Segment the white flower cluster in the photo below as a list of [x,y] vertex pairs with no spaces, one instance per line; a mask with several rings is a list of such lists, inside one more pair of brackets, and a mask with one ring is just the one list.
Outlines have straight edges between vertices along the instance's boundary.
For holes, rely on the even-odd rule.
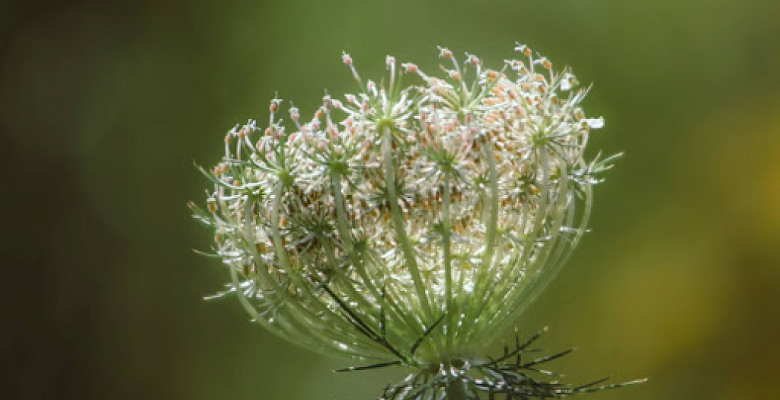
[[361,79],[348,53],[342,57],[361,87],[361,93],[345,95],[343,102],[326,96],[310,120],[303,120],[297,107],[289,107],[289,123],[283,123],[280,99],[271,102],[268,126],[260,128],[254,120],[229,132],[225,137],[225,158],[206,175],[215,183],[204,210],[196,208],[196,217],[214,229],[217,255],[230,270],[232,278],[227,294],[236,294],[255,320],[287,339],[320,351],[415,366],[433,364],[452,357],[467,357],[510,324],[554,274],[584,233],[592,200],[591,187],[609,160],[586,162],[583,155],[590,131],[603,127],[603,118],[587,118],[579,106],[588,90],[575,90],[579,82],[568,68],[556,71],[549,60],[518,44],[522,60],[508,60],[502,70],[486,69],[478,57],[468,54],[461,64],[447,48],[439,48],[444,64],[441,77],[426,74],[414,64],[397,65],[393,56],[386,59],[389,76],[385,85]]

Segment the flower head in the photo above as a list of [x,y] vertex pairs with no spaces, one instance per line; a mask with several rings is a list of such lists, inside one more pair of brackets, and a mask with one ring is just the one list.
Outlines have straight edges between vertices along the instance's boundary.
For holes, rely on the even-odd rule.
[[[384,86],[370,80],[363,84],[348,53],[341,56],[362,89],[359,93],[346,95],[343,103],[328,96],[307,123],[295,106],[288,110],[294,126],[285,126],[280,118],[281,99],[272,100],[267,128],[259,129],[254,121],[230,131],[223,159],[207,174],[214,186],[207,194],[207,210],[196,209],[196,216],[215,231],[215,255],[221,259],[232,276],[226,294],[235,294],[256,321],[287,339],[319,351],[387,364],[401,364],[414,367],[481,365],[477,353],[520,314],[559,269],[585,232],[598,173],[609,167],[609,159],[588,161],[583,156],[590,132],[603,126],[603,118],[586,118],[580,106],[587,90],[574,90],[578,81],[569,69],[556,70],[548,59],[534,56],[527,46],[517,45],[521,60],[508,60],[503,70],[485,69],[480,59],[468,53],[462,66],[449,49],[439,47],[444,73],[441,77],[425,74],[414,64],[404,62],[399,70],[392,55],[385,59],[391,77]],[[416,84],[402,87],[399,83],[405,73]]]

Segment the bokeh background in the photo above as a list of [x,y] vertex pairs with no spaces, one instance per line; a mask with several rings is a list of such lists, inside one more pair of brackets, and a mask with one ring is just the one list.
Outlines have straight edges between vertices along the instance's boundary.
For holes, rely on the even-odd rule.
[[382,75],[386,53],[432,70],[438,62],[436,44],[478,54],[488,63],[499,67],[518,39],[551,58],[556,65],[572,65],[582,81],[596,83],[585,108],[590,115],[605,115],[608,126],[595,134],[591,149],[627,153],[597,192],[592,229],[565,269],[518,324],[527,335],[548,324],[552,328],[542,344],[552,351],[574,346],[581,350],[554,364],[576,382],[610,375],[616,380],[651,377],[646,385],[592,395],[591,399],[688,399],[733,400],[775,398],[780,366],[780,9],[778,1],[678,0],[580,0],[208,1],[204,0],[88,1],[4,0],[0,6],[0,132],[2,238],[0,358],[4,367],[0,396],[7,399],[312,399],[372,399],[399,373],[386,371],[334,375],[330,371],[347,363],[304,351],[252,325],[236,301],[204,302],[201,298],[218,290],[228,277],[217,263],[191,253],[191,248],[208,249],[211,234],[189,218],[186,201],[202,199],[207,183],[193,168],[193,161],[208,165],[220,158],[223,134],[236,123],[267,118],[267,105],[275,90],[309,112],[318,104],[325,88],[337,96],[355,88],[340,58],[342,49],[351,52],[364,77]]

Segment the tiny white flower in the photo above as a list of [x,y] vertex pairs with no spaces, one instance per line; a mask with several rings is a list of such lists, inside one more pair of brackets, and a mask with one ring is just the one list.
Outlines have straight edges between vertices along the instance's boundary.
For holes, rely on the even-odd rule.
[[592,129],[599,129],[603,127],[604,125],[604,120],[603,116],[598,118],[584,119],[584,121],[587,125],[589,127]]
[[352,65],[353,62],[351,57],[348,53],[344,52],[343,51],[342,57],[342,61],[347,65]]
[[574,78],[574,76],[568,73],[567,73],[562,77],[560,85],[560,89],[564,91],[568,91],[572,89],[572,82]]

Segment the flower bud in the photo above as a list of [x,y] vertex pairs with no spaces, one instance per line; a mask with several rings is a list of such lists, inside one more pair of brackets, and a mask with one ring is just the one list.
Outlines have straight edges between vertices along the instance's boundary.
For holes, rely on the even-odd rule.
[[342,59],[345,65],[351,66],[353,62],[351,56],[348,54],[343,52]]
[[207,201],[207,208],[209,212],[214,213],[217,211],[217,202],[215,198],[210,197]]
[[418,68],[417,65],[410,63],[404,63],[406,64],[402,64],[402,66],[406,71],[407,72],[412,73],[416,73],[418,72]]

